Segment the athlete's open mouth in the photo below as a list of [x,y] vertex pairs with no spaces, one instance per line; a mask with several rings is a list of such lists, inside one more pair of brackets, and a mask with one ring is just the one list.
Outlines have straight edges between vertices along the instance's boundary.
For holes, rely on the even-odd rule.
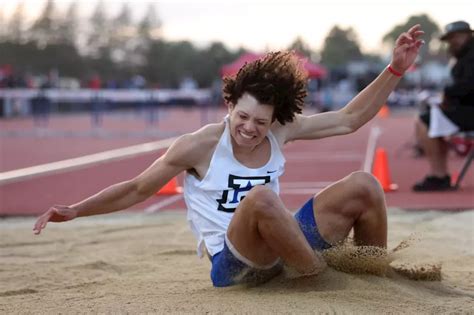
[[250,139],[254,138],[254,136],[246,134],[241,131],[239,131],[239,133],[243,138],[247,139],[251,140]]

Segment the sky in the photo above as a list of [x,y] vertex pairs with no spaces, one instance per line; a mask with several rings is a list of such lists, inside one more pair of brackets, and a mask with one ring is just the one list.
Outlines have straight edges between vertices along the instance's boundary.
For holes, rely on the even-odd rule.
[[[163,36],[169,40],[188,40],[202,47],[213,41],[221,41],[228,47],[234,49],[242,46],[255,51],[272,50],[286,48],[299,36],[313,49],[320,50],[325,38],[332,27],[336,25],[344,28],[351,27],[356,31],[360,45],[364,52],[380,52],[382,48],[381,38],[396,25],[406,22],[409,16],[425,13],[441,26],[456,20],[466,20],[474,29],[474,0],[468,0],[359,0],[355,1],[343,0],[219,0],[186,1],[182,0],[164,0],[154,2],[157,13],[163,24]],[[44,6],[45,0],[23,0],[28,17],[33,20],[40,14]],[[140,19],[151,1],[135,0],[128,2],[133,11],[134,19]],[[0,0],[0,16],[8,17],[16,7],[20,0]],[[98,0],[78,1],[81,17],[86,18],[90,16],[96,5]],[[125,1],[103,0],[108,13],[112,17],[116,15]],[[73,0],[55,0],[56,7],[60,10],[65,10]]]

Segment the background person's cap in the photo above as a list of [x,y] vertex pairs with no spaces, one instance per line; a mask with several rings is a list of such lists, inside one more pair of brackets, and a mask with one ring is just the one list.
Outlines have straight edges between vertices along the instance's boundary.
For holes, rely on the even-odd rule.
[[470,27],[469,23],[468,23],[464,21],[457,21],[446,25],[445,29],[445,33],[439,38],[442,40],[446,40],[449,35],[456,32],[474,32]]

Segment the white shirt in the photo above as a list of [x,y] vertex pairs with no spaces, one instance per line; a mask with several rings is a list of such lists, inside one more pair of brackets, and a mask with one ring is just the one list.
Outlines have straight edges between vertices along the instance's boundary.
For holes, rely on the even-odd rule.
[[197,179],[193,174],[186,173],[184,184],[184,197],[188,210],[187,218],[192,230],[198,241],[197,251],[199,256],[203,256],[204,245],[211,257],[221,251],[224,246],[225,235],[236,208],[251,188],[257,185],[265,185],[279,195],[279,183],[278,179],[284,172],[285,159],[275,137],[270,130],[267,136],[271,146],[271,153],[270,158],[266,164],[259,168],[249,168],[240,163],[234,156],[231,141],[228,118],[226,117],[224,130],[212,156],[208,171],[202,180]]

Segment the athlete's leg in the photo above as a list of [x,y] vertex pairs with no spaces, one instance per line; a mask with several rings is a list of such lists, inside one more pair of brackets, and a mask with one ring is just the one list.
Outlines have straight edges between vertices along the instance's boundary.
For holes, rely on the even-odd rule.
[[291,212],[287,210],[276,193],[264,186],[255,186],[247,195],[238,207],[230,224],[227,234],[228,239],[240,254],[254,263],[260,265],[267,265],[273,263],[280,257],[288,265],[305,274],[315,273],[324,267],[324,263],[311,248]]
[[442,137],[432,138],[428,137],[428,128],[420,119],[416,123],[417,132],[422,145],[427,157],[430,167],[430,175],[441,177],[447,176],[448,172],[447,160],[448,152],[448,147],[446,141]]
[[371,245],[375,246],[386,247],[387,243],[387,224],[385,200],[383,191],[379,183],[371,174],[363,172],[354,172],[341,180],[331,185],[316,195],[313,205],[314,214],[318,227],[320,235],[330,244],[334,244],[345,239],[353,227],[354,229],[354,236],[356,244],[361,245]]

